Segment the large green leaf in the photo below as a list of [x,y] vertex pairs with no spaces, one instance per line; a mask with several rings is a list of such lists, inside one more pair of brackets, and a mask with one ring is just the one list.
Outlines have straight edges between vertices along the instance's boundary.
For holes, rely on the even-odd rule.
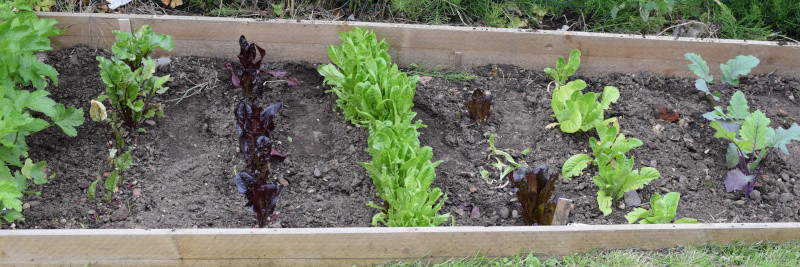
[[800,140],[800,127],[797,123],[793,123],[788,129],[783,129],[782,127],[778,127],[772,139],[768,146],[773,147],[779,148],[779,150],[788,155],[789,153],[786,147],[787,144],[794,140]]
[[588,163],[592,161],[592,156],[585,154],[578,154],[572,156],[566,161],[562,167],[562,176],[567,179],[571,179],[571,177],[577,176],[581,175],[582,171],[586,168]]
[[760,149],[766,147],[774,134],[774,130],[769,127],[770,120],[759,110],[757,110],[743,122],[740,132],[741,138],[745,141],[749,141],[750,145],[754,144],[754,147],[746,147],[738,146],[741,150],[749,153],[754,151],[754,149]]
[[729,83],[732,85],[736,85],[739,83],[738,76],[747,74],[755,67],[760,63],[759,59],[751,55],[747,56],[740,55],[735,58],[728,61],[727,64],[721,64],[720,68],[722,72],[721,79],[722,83]]
[[704,60],[699,55],[692,53],[685,53],[685,59],[691,61],[693,64],[688,65],[689,69],[693,71],[696,75],[707,82],[712,82],[713,78],[710,74],[710,70],[708,66]]

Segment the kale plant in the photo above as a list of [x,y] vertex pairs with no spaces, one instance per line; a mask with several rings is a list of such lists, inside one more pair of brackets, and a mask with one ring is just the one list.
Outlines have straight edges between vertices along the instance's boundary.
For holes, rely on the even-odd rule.
[[555,183],[560,175],[557,173],[547,176],[547,164],[538,166],[533,170],[526,170],[526,168],[522,167],[514,171],[509,175],[509,179],[515,188],[517,198],[521,206],[522,210],[521,215],[527,224],[536,225],[551,225],[555,213],[557,197],[553,198],[553,194],[555,190]]
[[744,95],[741,91],[736,91],[732,97],[726,113],[720,106],[715,106],[713,110],[702,116],[710,121],[710,126],[716,130],[714,137],[730,140],[726,155],[726,162],[729,167],[737,167],[728,172],[725,184],[727,192],[731,192],[735,190],[743,190],[748,198],[756,184],[766,160],[776,148],[788,155],[787,144],[794,140],[800,140],[800,127],[795,122],[787,129],[780,127],[776,129],[769,127],[770,119],[759,110],[750,113],[749,107]]
[[[656,193],[651,197],[650,202],[651,209],[648,210],[640,208],[636,208],[625,216],[629,224],[635,223],[637,221],[641,224],[662,224],[671,223],[675,217],[680,196],[679,192],[671,192],[666,194],[663,198],[660,194]],[[697,223],[697,219],[687,218],[682,218],[673,222],[677,224]]]
[[[37,184],[45,183],[54,176],[47,174],[45,161],[34,162],[28,155],[27,137],[54,124],[59,126],[67,136],[77,136],[76,128],[84,122],[83,111],[74,107],[67,108],[48,97],[50,93],[45,90],[49,79],[56,86],[58,72],[52,67],[40,61],[34,56],[35,52],[51,50],[49,37],[61,34],[60,30],[53,26],[58,22],[51,19],[39,19],[33,11],[34,6],[41,1],[3,1],[0,5],[0,215],[7,223],[23,219],[21,198],[23,194],[36,193],[29,190],[30,182]],[[33,90],[23,88],[31,86]],[[49,117],[50,123],[44,118]],[[43,114],[35,114],[31,111]]]
[[624,153],[642,145],[641,140],[634,138],[629,139],[619,132],[619,126],[616,122],[612,122],[609,127],[609,122],[595,122],[595,128],[599,137],[599,142],[593,137],[589,138],[592,151],[592,155],[584,154],[573,155],[565,162],[562,168],[562,175],[568,179],[575,176],[579,176],[590,161],[599,167],[598,175],[593,177],[593,181],[599,188],[597,200],[600,209],[606,217],[611,213],[611,202],[622,197],[625,192],[641,188],[646,184],[660,177],[660,173],[653,167],[644,167],[639,170],[632,170],[635,162],[634,157],[627,158]]
[[695,81],[695,87],[706,95],[714,106],[718,106],[717,103],[720,100],[721,92],[729,85],[735,86],[739,83],[738,76],[747,74],[760,63],[759,59],[753,56],[746,56],[740,55],[728,61],[727,64],[720,64],[721,76],[720,81],[721,85],[718,92],[712,90],[708,87],[714,84],[712,75],[710,75],[710,69],[705,61],[699,55],[692,53],[685,53],[685,59],[693,63],[687,66],[700,78]]
[[274,211],[282,186],[269,183],[270,161],[276,157],[283,157],[273,147],[271,135],[275,128],[273,119],[282,107],[282,101],[265,108],[260,107],[241,102],[237,107],[235,113],[237,124],[237,133],[240,145],[240,152],[245,156],[247,167],[235,177],[238,192],[245,195],[248,200],[247,204],[255,214],[260,227],[266,226],[267,222],[273,220],[269,217]]

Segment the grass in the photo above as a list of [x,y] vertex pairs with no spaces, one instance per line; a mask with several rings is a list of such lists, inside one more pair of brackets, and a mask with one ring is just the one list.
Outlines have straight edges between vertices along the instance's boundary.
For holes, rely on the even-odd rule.
[[409,76],[414,75],[435,77],[453,81],[466,82],[471,80],[477,77],[464,70],[458,69],[449,69],[444,67],[438,66],[433,67],[423,66],[419,66],[412,63],[406,71]]
[[800,242],[791,242],[789,243],[764,243],[749,245],[738,243],[727,245],[690,246],[654,251],[644,251],[637,249],[631,249],[604,251],[600,250],[555,258],[541,259],[530,254],[511,257],[491,258],[481,256],[465,259],[455,259],[435,264],[426,264],[418,261],[412,262],[389,263],[383,266],[796,266],[800,265]]

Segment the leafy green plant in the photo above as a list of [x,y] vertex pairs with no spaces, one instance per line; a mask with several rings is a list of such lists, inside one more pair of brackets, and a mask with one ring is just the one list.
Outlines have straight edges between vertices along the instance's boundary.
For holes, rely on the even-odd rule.
[[133,33],[117,30],[113,31],[116,41],[112,46],[112,51],[118,59],[126,63],[132,69],[137,69],[143,66],[145,59],[158,48],[170,51],[174,49],[173,37],[164,34],[153,32],[150,26],[144,25]]
[[[52,125],[42,117],[49,117],[53,124],[58,125],[67,136],[76,136],[78,131],[74,128],[84,123],[83,111],[72,106],[67,108],[48,97],[50,93],[44,89],[50,79],[56,86],[58,72],[52,67],[38,60],[32,53],[51,50],[49,37],[62,33],[54,26],[58,22],[51,19],[39,19],[33,11],[35,6],[41,1],[18,1],[0,2],[0,69],[0,216],[6,221],[24,220],[22,213],[22,203],[19,199],[23,194],[36,193],[28,190],[30,183],[43,184],[54,175],[47,176],[45,161],[35,162],[28,157],[28,148],[25,138]],[[40,112],[45,116],[32,114],[31,111]],[[31,85],[34,91],[22,89]]]
[[515,188],[517,197],[522,209],[521,215],[527,224],[536,225],[551,225],[555,213],[557,197],[553,199],[553,194],[555,190],[555,182],[560,175],[557,173],[547,176],[547,164],[537,166],[534,170],[526,170],[526,168],[522,167],[509,174],[509,180]]
[[[118,134],[116,136],[116,145],[111,144],[115,142],[106,142],[109,146],[109,154],[107,159],[108,163],[114,170],[106,177],[103,185],[106,189],[105,198],[107,202],[111,202],[112,193],[116,192],[118,187],[125,179],[125,172],[132,164],[131,148],[128,148],[126,152],[118,155],[118,153],[124,149],[124,140],[122,136]],[[109,123],[105,106],[100,102],[95,100],[91,100],[90,115],[91,119],[99,123]],[[100,179],[98,179],[90,185],[87,191],[87,197],[96,202],[96,186]],[[109,136],[103,127],[104,131],[103,136]]]
[[736,91],[732,97],[725,113],[720,106],[715,106],[713,110],[703,115],[710,122],[710,126],[716,130],[714,137],[730,140],[726,155],[726,162],[729,167],[738,167],[728,172],[725,184],[727,192],[731,192],[735,190],[743,190],[748,198],[755,186],[766,159],[772,154],[773,150],[777,148],[788,155],[789,153],[785,146],[795,140],[800,140],[800,127],[794,122],[787,130],[780,127],[776,129],[769,127],[770,119],[758,109],[751,114],[744,94],[740,91]]
[[[636,208],[625,216],[629,224],[637,222],[641,224],[662,224],[671,223],[675,217],[680,196],[679,192],[671,192],[666,194],[663,198],[660,194],[656,193],[650,198],[650,210],[640,208]],[[687,218],[682,218],[673,222],[677,224],[697,223],[697,219]]]
[[123,126],[130,131],[145,131],[138,126],[146,119],[156,116],[163,117],[163,106],[159,103],[154,103],[153,99],[156,94],[162,94],[169,89],[163,85],[171,79],[169,75],[158,77],[153,75],[156,70],[155,62],[148,56],[157,48],[172,50],[173,46],[173,39],[169,36],[152,32],[149,26],[145,25],[133,34],[121,31],[115,31],[117,42],[112,46],[112,50],[115,54],[112,59],[107,59],[98,55],[97,59],[100,63],[102,81],[106,84],[106,92],[97,97],[98,102],[109,100],[112,108],[109,118],[115,132],[120,132]]
[[611,13],[610,14],[612,18],[616,18],[620,10],[630,9],[637,10],[642,21],[648,21],[652,13],[657,12],[657,14],[668,14],[672,12],[676,4],[676,0],[629,0],[611,9]]
[[385,202],[384,206],[379,206],[371,202],[367,205],[384,211],[373,216],[372,224],[376,226],[379,221],[387,226],[394,227],[419,226],[435,226],[447,221],[448,214],[441,215],[437,213],[447,198],[439,188],[429,189],[435,176],[435,169],[442,161],[431,162],[433,154],[431,147],[421,147],[418,139],[419,133],[416,129],[424,127],[419,120],[413,125],[406,121],[398,120],[394,121],[377,122],[371,129],[368,141],[368,151],[372,157],[371,162],[360,163],[368,170],[379,195]]
[[632,170],[635,162],[634,157],[627,158],[624,154],[632,149],[642,145],[641,141],[635,138],[626,138],[624,134],[619,133],[619,125],[615,122],[595,122],[595,128],[599,137],[599,142],[593,137],[589,138],[592,151],[592,155],[584,154],[573,155],[565,162],[562,168],[562,175],[567,179],[580,175],[590,162],[596,164],[599,169],[598,175],[593,177],[593,181],[599,188],[597,200],[600,209],[606,217],[611,213],[611,202],[622,197],[625,192],[641,188],[646,184],[660,177],[660,173],[653,167],[644,167],[639,170]]
[[[558,124],[563,132],[570,133],[574,133],[580,131],[584,132],[592,129],[597,122],[604,120],[604,111],[609,108],[611,103],[615,103],[619,98],[620,94],[617,88],[612,86],[606,86],[603,91],[601,102],[596,101],[600,94],[590,92],[585,94],[581,91],[586,87],[586,83],[582,80],[574,80],[562,86],[558,86],[554,89],[551,102],[551,107],[558,122],[549,126],[551,127]],[[614,117],[606,120],[607,121],[617,120]]]
[[418,129],[425,126],[419,121],[411,123],[416,114],[411,111],[418,76],[408,76],[391,63],[387,45],[384,41],[378,42],[373,32],[356,27],[353,31],[340,33],[343,43],[339,46],[329,46],[328,53],[335,65],[331,64],[321,66],[318,70],[325,78],[325,82],[333,86],[328,92],[333,92],[338,96],[337,103],[347,119],[358,126],[367,126],[370,132],[367,150],[373,158],[370,162],[361,163],[369,172],[379,196],[384,199],[383,206],[370,202],[369,206],[379,209],[381,212],[373,216],[372,224],[376,226],[380,223],[387,226],[436,226],[446,221],[450,214],[438,215],[446,197],[439,188],[430,188],[435,175],[435,167],[442,161],[432,162],[432,148],[420,146]]
[[410,120],[417,114],[410,111],[419,76],[408,76],[398,69],[397,65],[391,63],[391,59],[388,53],[388,44],[382,39],[379,43],[373,32],[357,27],[350,31],[339,33],[343,43],[339,47],[331,45],[328,49],[328,53],[333,63],[320,66],[318,70],[324,77],[324,82],[333,86],[328,92],[333,92],[338,96],[337,105],[343,112],[346,119],[356,125],[365,125],[373,121],[393,120],[398,116],[402,116],[404,120]]
[[[500,180],[505,177],[510,173],[516,168],[526,168],[528,167],[526,162],[518,163],[513,157],[510,153],[506,152],[495,147],[495,140],[493,132],[489,138],[489,145],[492,152],[487,156],[490,160],[494,155],[495,162],[491,165],[500,172],[498,180]],[[490,181],[487,176],[487,183],[492,184],[495,180]]]
[[564,85],[567,83],[567,79],[575,73],[581,62],[580,58],[581,54],[580,50],[575,49],[570,53],[568,62],[567,63],[563,57],[558,57],[556,64],[556,69],[549,68],[545,68],[544,72],[550,75],[554,80],[558,86]]
[[730,60],[725,64],[720,64],[720,69],[722,73],[720,79],[720,86],[719,91],[713,91],[708,87],[714,84],[712,75],[710,75],[710,69],[705,61],[699,55],[692,53],[685,53],[685,59],[693,63],[687,66],[700,78],[695,81],[695,86],[699,91],[704,92],[715,107],[717,103],[720,99],[721,93],[728,85],[734,86],[739,84],[738,76],[747,74],[760,63],[759,59],[753,56],[746,56],[740,55]]

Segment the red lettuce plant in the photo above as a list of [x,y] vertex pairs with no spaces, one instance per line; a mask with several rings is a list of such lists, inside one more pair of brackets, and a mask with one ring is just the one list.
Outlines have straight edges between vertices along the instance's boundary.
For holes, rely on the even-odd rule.
[[261,68],[261,63],[267,51],[254,43],[249,43],[244,35],[241,35],[239,39],[240,51],[238,57],[240,64],[236,65],[230,62],[225,63],[224,65],[231,76],[231,80],[234,86],[243,89],[243,94],[251,100],[259,96],[263,93],[265,82],[261,76],[262,72],[280,78],[284,78],[288,85],[293,86],[299,86],[301,82],[297,79],[293,77],[285,77],[287,73],[284,71],[263,71]]
[[489,94],[484,94],[483,90],[477,89],[473,91],[473,92],[468,102],[464,103],[468,108],[470,117],[477,123],[480,123],[485,125],[488,123],[488,119],[490,115],[490,110],[491,106],[494,102],[493,99],[493,95]]
[[237,107],[235,112],[237,123],[237,132],[239,139],[241,153],[245,156],[247,167],[235,177],[238,192],[245,195],[248,200],[247,204],[256,215],[260,227],[264,227],[269,219],[275,208],[282,186],[269,183],[269,172],[270,160],[284,157],[274,149],[271,138],[271,134],[275,127],[273,119],[282,107],[282,101],[266,108],[254,107],[242,101]]
[[556,198],[551,198],[555,190],[555,181],[561,175],[556,173],[547,177],[547,164],[537,166],[533,171],[527,170],[523,167],[513,171],[508,177],[514,187],[516,187],[516,195],[522,208],[521,215],[527,224],[550,225],[556,208]]

